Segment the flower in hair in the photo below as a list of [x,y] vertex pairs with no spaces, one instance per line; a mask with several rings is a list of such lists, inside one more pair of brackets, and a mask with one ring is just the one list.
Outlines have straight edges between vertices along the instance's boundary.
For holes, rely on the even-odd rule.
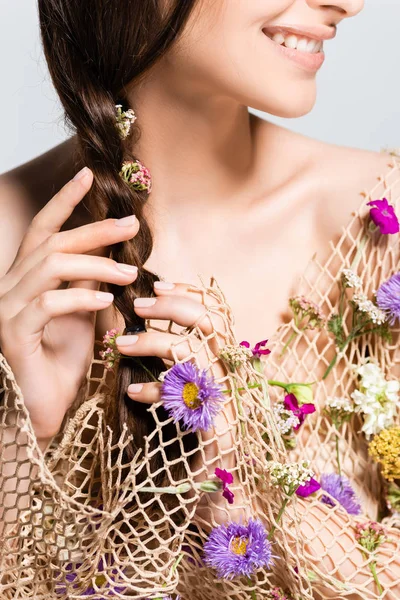
[[106,332],[106,333],[103,337],[103,345],[105,349],[99,352],[99,354],[102,360],[105,361],[105,366],[107,370],[112,370],[119,359],[120,359],[121,355],[117,348],[116,343],[116,339],[120,335],[120,331],[115,328]]
[[161,398],[168,413],[173,416],[175,422],[181,421],[185,427],[194,431],[200,430],[207,431],[212,427],[215,416],[220,412],[224,398],[221,386],[216,382],[212,376],[208,376],[204,368],[201,372],[192,362],[176,363],[165,375],[161,388]]
[[129,108],[126,112],[122,110],[122,105],[118,104],[116,107],[116,111],[117,115],[116,120],[116,126],[119,132],[121,139],[126,139],[129,135],[131,127],[137,118],[133,110]]
[[132,188],[138,191],[142,191],[146,190],[150,194],[152,187],[152,181],[150,171],[137,159],[134,161],[127,161],[123,163],[120,173],[120,175],[125,182]]

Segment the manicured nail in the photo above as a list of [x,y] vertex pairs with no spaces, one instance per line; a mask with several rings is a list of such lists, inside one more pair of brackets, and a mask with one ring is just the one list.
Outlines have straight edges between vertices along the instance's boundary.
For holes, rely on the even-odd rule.
[[135,224],[136,220],[136,216],[135,215],[131,215],[117,220],[116,223],[117,226],[122,227],[131,226]]
[[98,299],[103,302],[108,303],[112,302],[114,299],[114,295],[111,293],[98,291],[95,295],[97,299]]
[[129,335],[125,336],[118,336],[116,340],[117,345],[123,346],[127,346],[135,344],[138,340],[140,336],[134,335]]
[[155,282],[154,283],[154,288],[156,289],[165,290],[169,290],[174,288],[175,286],[175,284],[170,282],[162,281],[157,281]]
[[143,390],[143,384],[137,383],[133,384],[130,384],[127,389],[128,393],[133,393],[131,394],[138,393]]
[[130,275],[136,273],[138,270],[139,269],[135,266],[123,263],[116,263],[116,267],[121,271],[125,273]]
[[79,171],[73,178],[73,181],[77,181],[82,179],[88,175],[90,171],[87,167],[85,167]]
[[152,306],[156,303],[157,299],[155,298],[136,298],[134,301],[134,306],[137,307],[148,307]]

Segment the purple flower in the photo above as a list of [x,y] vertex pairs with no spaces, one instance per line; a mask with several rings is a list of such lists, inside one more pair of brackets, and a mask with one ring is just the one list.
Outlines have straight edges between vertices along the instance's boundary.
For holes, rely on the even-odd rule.
[[[268,349],[262,349],[268,342],[268,340],[264,340],[257,343],[256,344],[251,350],[253,354],[253,356],[258,357],[262,355],[267,355],[271,353],[272,352]],[[243,341],[239,344],[247,348],[250,348],[250,343],[247,341]]]
[[205,561],[208,566],[216,569],[218,577],[229,580],[242,575],[250,577],[256,569],[264,567],[268,569],[273,565],[273,558],[271,552],[271,545],[267,538],[267,533],[261,521],[257,519],[250,519],[247,526],[232,522],[227,525],[223,524],[213,529],[204,547]]
[[228,486],[233,483],[234,479],[232,474],[225,470],[223,470],[217,467],[214,472],[216,477],[217,477],[222,481],[223,485],[223,491],[222,496],[227,500],[229,504],[234,504],[234,493],[230,490]]
[[[95,590],[94,585],[101,590],[101,595],[96,596],[96,600],[102,600],[113,597],[117,594],[121,594],[125,592],[125,587],[115,587],[111,585],[109,580],[104,573],[109,570],[109,565],[104,565],[103,559],[100,559],[98,566],[97,571],[93,579],[93,585],[85,590],[81,592],[81,585],[76,584],[71,587],[74,589],[79,590],[79,594],[85,596],[91,596],[97,594],[97,590]],[[82,563],[73,564],[69,563],[66,567],[67,572],[65,576],[66,582],[73,585],[79,574],[77,571],[82,565]],[[67,585],[56,583],[56,594],[61,595],[65,595],[68,591]],[[112,569],[111,575],[115,576],[119,575],[117,569]]]
[[386,198],[379,200],[375,200],[367,203],[368,206],[373,206],[370,210],[370,216],[373,222],[380,230],[380,234],[394,234],[400,232],[400,225],[393,206],[389,204]]
[[[356,495],[356,494],[349,481],[346,477],[333,473],[329,474],[323,474],[320,479],[322,489],[327,492],[350,514],[357,515],[361,514],[361,505],[359,500]],[[335,506],[335,502],[329,497],[324,495],[321,499],[324,503],[331,506]]]
[[298,400],[294,394],[289,394],[285,396],[284,403],[285,409],[291,411],[299,419],[299,423],[293,427],[294,430],[298,430],[304,421],[307,414],[314,413],[316,409],[314,404],[310,403],[303,404],[299,406]]
[[317,481],[313,478],[312,478],[304,485],[302,485],[297,488],[295,492],[298,496],[305,498],[319,490],[321,486],[318,481]]
[[376,297],[379,308],[387,314],[390,325],[395,325],[396,319],[400,319],[400,272],[398,272],[380,286],[376,293]]
[[175,422],[182,420],[185,427],[194,431],[201,430],[207,431],[212,427],[214,418],[221,411],[223,399],[222,387],[216,383],[212,376],[208,376],[205,369],[201,371],[191,362],[177,363],[168,370],[162,383],[161,394],[165,409],[174,417]]

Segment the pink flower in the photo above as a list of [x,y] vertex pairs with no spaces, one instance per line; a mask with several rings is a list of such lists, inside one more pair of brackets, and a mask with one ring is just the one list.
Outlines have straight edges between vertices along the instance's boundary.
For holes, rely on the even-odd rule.
[[298,496],[305,498],[319,490],[322,486],[313,478],[312,478],[304,485],[302,485],[297,488],[295,492]]
[[[272,352],[268,349],[262,349],[268,342],[268,340],[264,340],[259,342],[252,348],[251,349],[253,353],[253,356],[258,357],[262,355],[267,355],[271,353]],[[247,348],[250,348],[250,343],[247,341],[243,341],[239,344]]]
[[299,406],[298,400],[294,394],[289,394],[285,396],[284,403],[286,410],[290,410],[299,420],[299,424],[293,427],[294,430],[298,430],[304,421],[307,414],[314,413],[316,409],[314,404],[310,403],[303,404]]
[[223,491],[222,496],[227,500],[229,504],[233,504],[234,500],[234,496],[233,491],[229,490],[228,485],[232,484],[234,480],[233,475],[226,470],[225,469],[221,469],[217,467],[214,472],[215,476],[221,480],[223,485]]
[[374,207],[370,209],[370,216],[373,222],[380,230],[380,234],[394,234],[400,232],[400,224],[394,210],[393,206],[389,204],[387,198],[382,198],[384,199],[371,201],[366,205]]

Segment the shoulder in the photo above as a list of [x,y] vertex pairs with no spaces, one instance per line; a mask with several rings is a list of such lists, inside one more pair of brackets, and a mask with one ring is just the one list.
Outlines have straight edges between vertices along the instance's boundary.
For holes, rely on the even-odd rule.
[[14,259],[24,235],[32,219],[64,184],[73,176],[74,168],[76,144],[75,139],[73,138],[34,159],[0,176],[0,277],[8,270]]

